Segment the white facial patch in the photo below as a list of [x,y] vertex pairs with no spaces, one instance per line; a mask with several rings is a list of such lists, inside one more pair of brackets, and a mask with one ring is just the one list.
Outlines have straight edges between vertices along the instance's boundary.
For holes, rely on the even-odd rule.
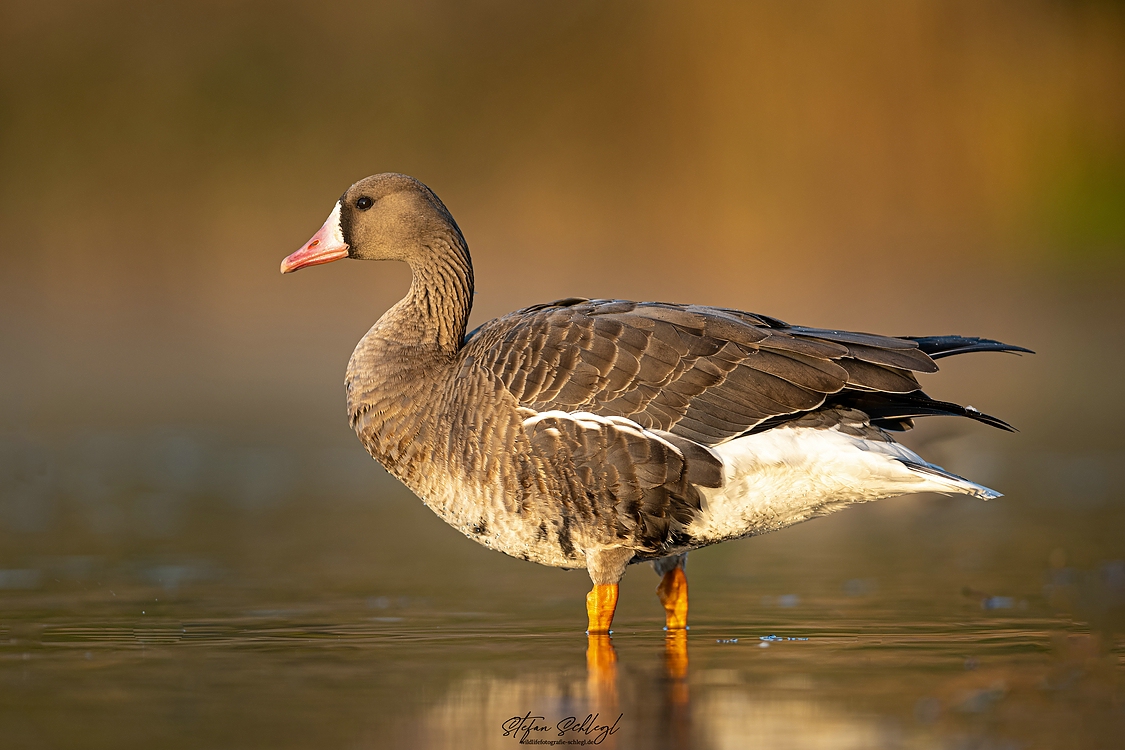
[[340,221],[341,209],[341,201],[337,201],[333,208],[324,225],[324,228],[329,229],[329,234],[333,245],[342,246],[346,244],[343,239]]

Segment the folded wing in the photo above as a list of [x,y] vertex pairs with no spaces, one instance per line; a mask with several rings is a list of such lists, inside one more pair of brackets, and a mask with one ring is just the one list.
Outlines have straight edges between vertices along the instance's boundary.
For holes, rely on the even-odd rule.
[[466,344],[466,359],[492,371],[523,406],[538,412],[556,410],[627,418],[644,428],[663,430],[710,447],[762,426],[772,426],[827,406],[863,407],[873,403],[873,420],[893,429],[908,427],[910,417],[933,413],[958,414],[1006,428],[1005,423],[970,409],[931,400],[921,392],[915,373],[938,370],[933,358],[962,351],[1019,350],[993,341],[955,337],[902,338],[793,326],[769,317],[729,309],[659,303],[572,299],[522,310],[484,325]]

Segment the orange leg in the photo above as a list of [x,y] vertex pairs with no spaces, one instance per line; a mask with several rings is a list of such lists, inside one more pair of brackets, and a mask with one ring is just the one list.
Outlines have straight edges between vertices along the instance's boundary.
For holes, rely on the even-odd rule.
[[678,566],[664,574],[661,583],[656,590],[666,612],[666,629],[670,631],[687,629],[688,597],[686,575],[682,567]]
[[592,635],[604,635],[609,634],[618,598],[618,584],[595,584],[587,596],[588,627],[587,634]]

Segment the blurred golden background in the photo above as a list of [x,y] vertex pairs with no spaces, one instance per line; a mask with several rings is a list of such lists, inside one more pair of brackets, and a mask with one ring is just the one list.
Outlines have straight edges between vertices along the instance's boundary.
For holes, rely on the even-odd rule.
[[[1125,586],[1103,567],[1125,557],[1125,396],[1125,5],[1108,1],[767,3],[709,2],[167,2],[59,0],[0,4],[0,597],[103,591],[88,582],[120,579],[168,597],[248,585],[297,599],[435,592],[439,599],[477,596],[485,579],[499,602],[529,582],[552,592],[551,609],[579,619],[585,580],[495,556],[447,529],[368,460],[345,423],[342,378],[353,344],[409,284],[403,265],[340,263],[282,278],[277,263],[311,236],[349,183],[378,171],[404,171],[426,182],[447,203],[467,237],[478,272],[473,325],[522,306],[574,295],[692,302],[750,309],[801,324],[899,334],[980,334],[1036,349],[1036,357],[981,355],[949,361],[923,384],[932,396],[968,403],[1013,422],[1018,436],[936,419],[910,437],[926,457],[1009,495],[985,506],[963,499],[894,501],[699,555],[699,588],[737,571],[786,570],[813,589],[884,577],[911,587],[1017,589],[1120,630]],[[1070,569],[1108,580],[1090,599],[1078,583],[1040,592],[1043,576]],[[623,586],[623,617],[656,606]],[[716,585],[700,616],[721,613],[723,589]],[[752,591],[787,593],[769,580],[756,579]]]
[[[307,239],[347,184],[374,171],[404,171],[429,183],[448,204],[468,237],[478,269],[477,319],[567,295],[687,300],[759,310],[801,323],[902,333],[951,331],[1012,338],[1034,347],[1040,337],[1115,333],[1091,294],[1111,297],[1125,262],[1125,28],[1120,5],[1102,2],[781,4],[570,3],[553,6],[501,3],[6,3],[2,12],[0,221],[4,238],[5,422],[26,427],[222,419],[289,424],[340,409],[339,374],[355,339],[406,287],[404,268],[344,265],[284,280],[274,272],[277,260]],[[1121,409],[1104,368],[1092,366],[1086,376],[1107,387],[1099,408]],[[1055,361],[1094,353],[1054,352],[1040,358]]]
[[[338,195],[355,179],[380,171],[407,171],[433,186],[457,217],[474,253],[479,283],[473,324],[519,307],[571,295],[698,302],[762,311],[796,323],[902,334],[956,333],[997,337],[1041,352],[1018,361],[989,354],[950,362],[927,389],[1006,417],[1025,431],[1015,439],[948,422],[934,428],[1013,449],[1119,456],[1125,262],[1125,12],[1109,2],[780,4],[574,3],[549,5],[499,1],[480,3],[6,3],[0,13],[0,226],[2,230],[0,416],[13,455],[7,484],[20,487],[9,527],[44,530],[71,506],[90,506],[59,475],[44,479],[27,465],[79,465],[61,446],[70,445],[90,463],[163,461],[185,477],[169,491],[142,476],[84,482],[181,497],[209,484],[190,478],[214,465],[191,430],[254,447],[242,471],[259,494],[290,497],[297,456],[363,456],[343,420],[342,371],[355,341],[409,284],[402,266],[342,263],[283,279],[276,265],[318,227]],[[134,443],[157,444],[172,458],[138,458]],[[355,486],[379,473],[356,463]],[[322,459],[308,459],[322,475],[341,475]]]

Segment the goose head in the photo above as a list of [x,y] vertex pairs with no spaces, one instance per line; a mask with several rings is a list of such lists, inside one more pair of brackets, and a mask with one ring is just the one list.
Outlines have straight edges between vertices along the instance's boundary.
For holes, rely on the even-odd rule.
[[434,193],[420,181],[403,174],[387,173],[370,176],[355,183],[340,197],[324,224],[305,245],[282,261],[280,271],[285,273],[346,258],[369,260],[402,260],[413,264],[424,259],[431,252],[437,238],[455,239],[463,246],[464,240],[450,213]]

